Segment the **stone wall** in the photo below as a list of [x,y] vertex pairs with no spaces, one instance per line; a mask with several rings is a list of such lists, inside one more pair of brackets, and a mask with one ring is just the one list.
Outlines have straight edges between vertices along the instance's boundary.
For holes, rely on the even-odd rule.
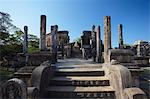
[[125,49],[111,49],[110,52],[110,60],[114,59],[115,60],[116,60],[120,63],[131,63],[132,62],[134,58],[134,54],[131,50]]

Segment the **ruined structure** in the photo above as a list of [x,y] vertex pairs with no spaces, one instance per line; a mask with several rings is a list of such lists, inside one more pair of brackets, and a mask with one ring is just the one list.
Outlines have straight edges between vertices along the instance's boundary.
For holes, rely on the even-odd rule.
[[141,67],[149,66],[150,51],[150,44],[148,42],[144,41],[138,41],[134,43],[132,47],[132,49],[135,53],[135,58],[134,59],[136,64]]
[[[12,99],[19,98],[23,99],[26,98],[35,99],[40,98],[44,99],[49,98],[85,98],[83,99],[89,98],[96,99],[94,98],[107,99],[147,99],[146,94],[140,89],[138,84],[138,80],[140,69],[136,67],[135,60],[134,52],[130,49],[122,49],[122,42],[119,49],[112,49],[111,44],[111,27],[110,16],[105,16],[104,19],[104,64],[96,63],[97,62],[101,62],[102,56],[100,32],[100,25],[97,29],[97,32],[95,32],[95,26],[93,26],[92,31],[88,31],[83,32],[82,40],[82,49],[90,49],[93,57],[93,61],[89,60],[83,60],[79,58],[74,58],[61,60],[57,60],[58,56],[57,57],[58,51],[58,45],[63,45],[61,46],[67,45],[68,41],[63,41],[62,36],[57,38],[58,30],[58,26],[56,25],[51,27],[50,45],[51,49],[49,52],[51,51],[52,56],[50,59],[53,61],[46,61],[41,64],[35,68],[29,69],[29,72],[25,74],[29,74],[29,80],[30,84],[24,83],[26,78],[24,77],[17,79],[12,79],[7,81],[4,85],[2,89],[2,99]],[[44,53],[39,55],[42,55],[37,57],[43,58],[45,51],[40,51]],[[69,46],[72,50],[72,45],[76,45],[72,42]],[[87,52],[85,51],[84,57],[86,57]],[[46,53],[45,55],[50,55]],[[39,61],[40,59],[36,59]],[[140,53],[139,49],[138,50]]]
[[83,59],[87,59],[91,57],[91,47],[90,43],[91,39],[91,31],[83,31],[83,35],[81,37],[81,41],[82,55]]
[[109,56],[109,52],[111,48],[111,20],[110,16],[105,16],[104,19],[104,62],[110,62]]
[[[70,55],[66,53],[70,53],[69,44],[69,40],[70,40],[69,36],[69,32],[67,31],[57,31],[56,37],[56,41],[55,42],[57,45],[57,54],[58,52],[57,56],[58,58],[62,58],[67,57]],[[50,49],[48,50],[52,51],[52,45],[53,47],[52,38],[53,34],[51,30],[51,33],[48,33],[46,37],[46,41],[47,49]]]

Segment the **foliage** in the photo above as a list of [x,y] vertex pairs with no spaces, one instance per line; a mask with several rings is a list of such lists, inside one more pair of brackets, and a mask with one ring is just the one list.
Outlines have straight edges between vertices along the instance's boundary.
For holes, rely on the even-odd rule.
[[123,48],[128,49],[132,48],[131,47],[131,45],[129,44],[123,44]]
[[13,30],[17,31],[15,30],[19,30],[19,28],[18,28],[10,22],[12,22],[11,18],[10,20],[10,15],[8,13],[0,12],[0,32],[8,33],[9,31]]
[[28,52],[31,53],[39,51],[39,38],[37,36],[30,34],[28,36]]
[[81,43],[81,38],[76,38],[74,41],[74,42]]
[[[18,53],[22,52],[23,46],[23,37],[24,33],[20,30],[22,29],[17,28],[16,26],[12,24],[12,20],[10,19],[10,15],[8,13],[0,12],[0,59],[1,61],[3,57],[6,57],[8,59],[12,59],[12,56],[16,55]],[[29,54],[31,52],[38,51],[39,40],[37,36],[29,34],[28,37]]]

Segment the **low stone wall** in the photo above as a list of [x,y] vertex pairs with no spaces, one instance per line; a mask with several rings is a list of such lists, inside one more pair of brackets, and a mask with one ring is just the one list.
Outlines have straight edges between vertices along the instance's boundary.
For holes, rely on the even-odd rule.
[[145,57],[141,57],[135,56],[134,59],[135,63],[139,66],[142,67],[146,67],[150,66],[149,63],[150,56],[148,57],[149,56]]
[[41,66],[39,65],[45,61],[49,60],[50,62],[52,59],[52,54],[47,52],[43,53],[45,52],[41,53],[36,53],[30,54],[26,54],[27,60],[27,65],[30,66]]
[[134,58],[134,54],[131,50],[127,49],[111,49],[110,52],[110,60],[114,59],[115,60],[116,60],[120,63],[131,63]]
[[17,78],[18,78],[24,81],[27,85],[27,86],[31,86],[31,77],[33,70],[38,66],[25,66],[21,68],[18,70],[18,71],[14,73],[14,77]]

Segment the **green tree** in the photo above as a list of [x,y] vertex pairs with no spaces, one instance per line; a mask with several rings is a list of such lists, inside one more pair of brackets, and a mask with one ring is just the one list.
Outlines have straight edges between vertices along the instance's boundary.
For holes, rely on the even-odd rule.
[[0,32],[9,33],[9,32],[15,30],[13,31],[19,30],[20,30],[20,29],[16,27],[16,26],[12,24],[12,20],[10,19],[10,15],[9,14],[4,12],[0,12]]
[[[11,56],[11,55],[21,51],[22,46],[19,40],[20,40],[19,38],[20,34],[19,36],[20,32],[20,29],[16,27],[16,26],[12,24],[12,20],[10,19],[10,15],[8,13],[0,12],[0,59],[2,59],[2,57],[6,57]],[[14,34],[9,34],[11,33],[16,33]],[[19,30],[19,34],[18,32]]]
[[39,38],[37,36],[30,34],[28,36],[28,51],[29,53],[33,53],[39,51]]

